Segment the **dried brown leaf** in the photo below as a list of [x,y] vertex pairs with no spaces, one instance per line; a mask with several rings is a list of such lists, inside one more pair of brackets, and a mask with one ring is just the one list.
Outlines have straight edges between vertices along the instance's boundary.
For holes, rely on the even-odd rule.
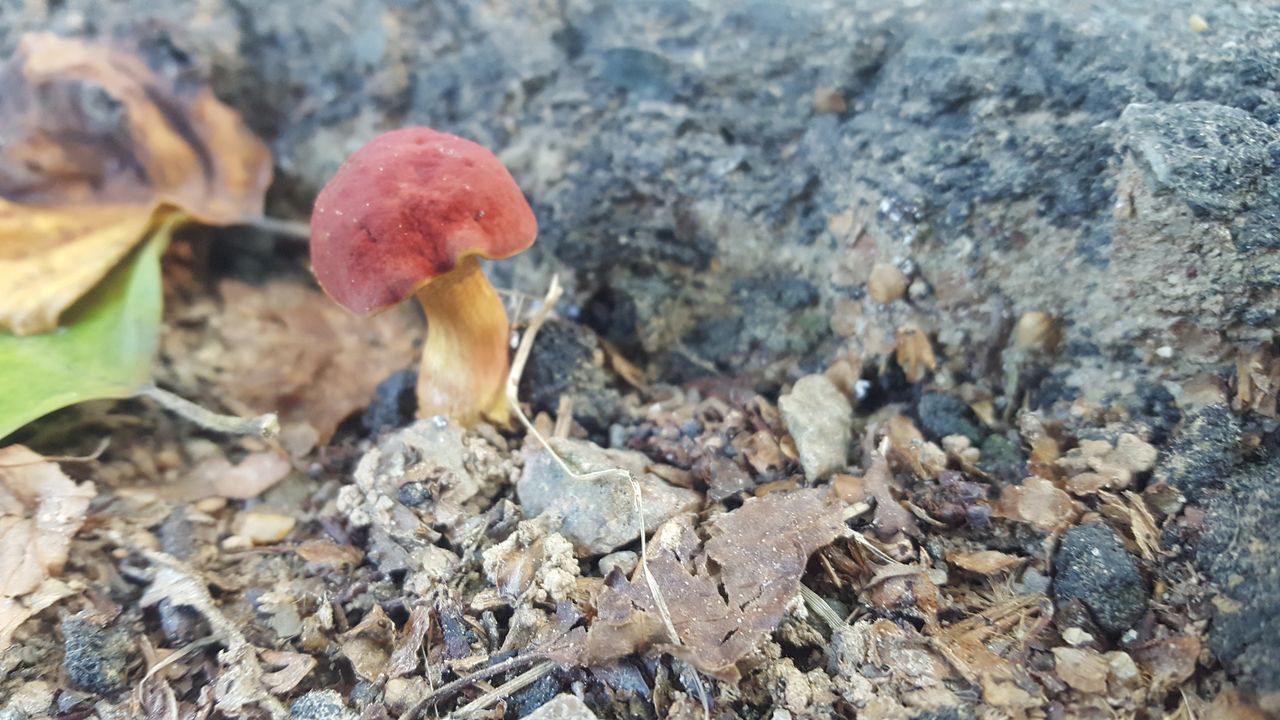
[[158,73],[145,63],[142,49],[58,37],[47,32],[24,35],[13,58],[0,70],[0,198],[0,307],[0,327],[21,335],[53,330],[61,313],[97,283],[143,236],[161,208],[174,208],[207,223],[226,224],[260,217],[272,166],[269,149],[202,83]]
[[1150,679],[1152,689],[1161,693],[1177,686],[1190,677],[1194,673],[1201,650],[1201,642],[1199,637],[1192,635],[1181,635],[1147,643],[1133,650],[1131,654]]
[[1097,651],[1085,648],[1057,647],[1052,650],[1055,660],[1055,668],[1058,676],[1069,686],[1081,692],[1103,694],[1107,693],[1107,682],[1109,671],[1109,665],[1106,659]]
[[899,328],[896,333],[895,357],[909,383],[916,383],[922,380],[927,373],[937,369],[937,360],[928,336],[920,328],[913,324],[908,324]]
[[946,557],[948,561],[965,570],[983,575],[994,575],[1020,566],[1026,559],[994,550],[985,550],[971,553],[949,553]]
[[225,307],[217,322],[228,350],[220,356],[219,385],[223,393],[250,412],[278,412],[285,428],[304,424],[314,428],[319,443],[326,442],[346,416],[368,404],[377,385],[393,373],[411,365],[416,354],[413,344],[423,334],[409,307],[393,309],[372,318],[359,318],[344,311],[317,291],[301,285],[277,281],[258,288],[233,280],[219,286]]
[[602,662],[656,646],[714,677],[733,682],[739,675],[736,663],[750,653],[779,622],[786,606],[797,593],[809,555],[832,541],[843,529],[841,505],[827,489],[808,489],[747,500],[741,508],[714,519],[710,538],[701,547],[689,515],[679,516],[660,527],[649,547],[648,567],[663,595],[681,644],[657,643],[668,639],[647,584],[641,576],[603,588],[597,600],[597,616],[588,632],[583,660],[589,663]]
[[50,577],[60,572],[67,560],[72,538],[80,528],[95,492],[94,484],[88,482],[77,484],[65,475],[56,463],[45,462],[40,455],[21,445],[0,448],[0,648],[7,646],[13,630],[34,611],[29,596],[41,589]]
[[899,504],[892,494],[890,488],[893,483],[893,476],[886,458],[882,453],[878,452],[873,455],[872,463],[863,479],[865,492],[876,500],[876,506],[873,518],[873,526],[879,539],[886,541],[901,534],[920,536],[919,528],[913,515]]

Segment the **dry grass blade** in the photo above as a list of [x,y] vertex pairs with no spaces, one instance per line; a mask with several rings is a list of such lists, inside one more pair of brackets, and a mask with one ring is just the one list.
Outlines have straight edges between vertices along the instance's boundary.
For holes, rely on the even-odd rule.
[[209,410],[179,396],[151,385],[139,391],[138,395],[150,398],[166,409],[206,429],[222,433],[236,435],[254,435],[267,439],[275,437],[280,431],[280,425],[276,413],[270,413],[248,418],[220,414]]
[[453,713],[452,717],[463,718],[485,709],[502,698],[507,697],[549,674],[554,668],[554,663],[544,662],[524,672],[507,682],[487,692]]

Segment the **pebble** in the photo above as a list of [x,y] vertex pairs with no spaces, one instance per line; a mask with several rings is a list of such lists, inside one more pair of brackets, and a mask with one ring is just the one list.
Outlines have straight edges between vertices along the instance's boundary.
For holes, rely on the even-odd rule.
[[359,716],[347,707],[341,694],[333,690],[314,690],[300,697],[291,704],[290,711],[290,718],[297,720],[357,720]]
[[616,569],[623,575],[629,577],[638,565],[638,555],[632,551],[618,551],[605,556],[600,559],[598,565],[601,575],[606,576],[612,571]]
[[1124,547],[1111,529],[1103,523],[1091,523],[1075,527],[1066,532],[1054,559],[1055,575],[1053,590],[1055,602],[1059,608],[1076,598],[1088,608],[1097,624],[1108,633],[1119,634],[1141,619],[1147,608],[1147,592],[1135,559]]
[[852,438],[853,411],[850,402],[826,376],[815,374],[797,380],[790,393],[780,397],[778,406],[784,422],[796,445],[806,477],[811,481],[819,480],[844,468],[847,464]]
[[66,617],[62,622],[64,653],[63,668],[70,683],[76,688],[101,695],[113,694],[122,690],[126,684],[131,655],[136,649],[133,638],[126,631],[111,625],[103,625],[95,621],[86,611]]
[[[559,517],[559,525],[550,528],[572,542],[578,556],[605,554],[636,540],[640,527],[634,505],[632,486],[620,472],[587,479],[567,475],[540,445],[531,441],[524,448],[525,463],[516,493],[527,517],[534,517],[551,512]],[[645,521],[651,530],[677,513],[695,510],[701,503],[701,493],[671,485],[646,470],[650,462],[646,456],[632,451],[606,450],[588,441],[571,439],[552,440],[555,448],[571,466],[583,474],[616,467],[628,471],[640,482]]]
[[292,517],[269,512],[257,511],[247,511],[238,516],[236,526],[236,535],[244,538],[254,545],[270,545],[281,541],[292,531],[297,521]]
[[949,394],[932,392],[923,394],[917,406],[918,415],[923,429],[933,436],[939,438],[951,435],[959,435],[967,438],[975,446],[982,446],[985,434],[975,413],[959,398]]
[[895,265],[888,263],[876,263],[871,270],[867,284],[867,292],[877,303],[888,304],[901,299],[906,293],[908,286],[908,280],[904,273]]
[[568,693],[558,695],[539,707],[531,713],[525,716],[525,720],[597,720],[597,716],[576,696]]

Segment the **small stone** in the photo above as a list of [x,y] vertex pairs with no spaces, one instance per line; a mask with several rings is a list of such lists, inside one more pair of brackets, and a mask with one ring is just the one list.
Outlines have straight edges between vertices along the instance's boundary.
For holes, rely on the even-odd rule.
[[1015,347],[1024,351],[1040,353],[1052,351],[1058,342],[1058,331],[1056,322],[1049,314],[1041,311],[1031,311],[1022,314],[1015,325],[1012,336]]
[[227,504],[227,499],[220,497],[211,497],[200,500],[195,503],[195,509],[203,513],[212,514],[220,511],[225,508]]
[[568,693],[558,695],[539,707],[531,713],[524,716],[526,720],[597,720],[597,716],[576,696]]
[[1100,522],[1076,526],[1066,532],[1054,559],[1056,571],[1053,588],[1055,603],[1060,607],[1074,599],[1080,600],[1089,610],[1100,627],[1110,633],[1119,634],[1137,622],[1147,610],[1147,592],[1135,559],[1125,548],[1110,528]]
[[[640,531],[631,484],[622,472],[613,472],[587,478],[569,476],[537,442],[527,442],[524,449],[525,464],[517,488],[517,495],[527,517],[534,517],[553,512],[560,520],[550,530],[559,533],[572,542],[578,556],[604,554],[636,540]],[[587,474],[610,469],[628,471],[640,483],[645,522],[649,528],[655,528],[674,515],[698,508],[702,494],[685,488],[675,487],[646,470],[651,461],[638,452],[602,448],[588,441],[572,439],[552,440],[555,449],[578,473]]]
[[359,716],[347,707],[341,694],[333,690],[313,690],[294,701],[290,708],[290,718],[297,720],[357,720]]
[[1076,627],[1070,627],[1062,631],[1062,639],[1070,645],[1075,647],[1087,645],[1092,643],[1096,640],[1092,635],[1080,628]]
[[244,550],[252,546],[252,542],[248,538],[238,535],[233,534],[223,539],[220,544],[223,550],[232,551]]
[[361,419],[362,424],[368,432],[375,435],[383,431],[403,427],[413,421],[417,406],[416,390],[417,374],[414,370],[402,370],[391,375],[376,386],[374,400],[367,408]]
[[71,684],[76,688],[101,695],[113,695],[125,687],[131,654],[137,649],[129,633],[112,624],[102,625],[86,611],[65,618],[62,622],[64,653],[63,668]]
[[967,438],[971,444],[977,446],[982,443],[985,434],[976,415],[960,398],[944,393],[930,392],[922,395],[917,407],[917,411],[922,428],[934,437],[941,438],[951,435],[958,435]]
[[1111,678],[1120,685],[1126,687],[1133,687],[1141,684],[1142,678],[1139,668],[1131,656],[1122,651],[1115,651],[1107,653],[1104,657],[1108,660]]
[[825,87],[815,90],[813,101],[814,110],[819,113],[832,114],[844,114],[847,110],[847,103],[841,91],[836,88]]
[[908,280],[904,273],[895,265],[888,263],[876,263],[871,270],[867,285],[867,292],[877,303],[888,304],[901,299],[906,293],[908,286]]
[[1208,30],[1209,24],[1205,18],[1198,14],[1193,14],[1188,17],[1187,25],[1190,31],[1198,34]]
[[806,477],[812,481],[822,479],[846,466],[852,438],[853,409],[847,398],[823,375],[809,375],[797,381],[789,394],[781,396],[778,406],[787,429],[795,442]]
[[237,528],[236,534],[246,539],[253,545],[270,545],[281,541],[292,531],[297,521],[292,517],[269,512],[255,511],[247,511],[239,515],[236,524]]
[[638,555],[632,551],[619,551],[605,556],[599,560],[598,565],[601,575],[606,576],[615,569],[623,575],[629,577],[638,565]]

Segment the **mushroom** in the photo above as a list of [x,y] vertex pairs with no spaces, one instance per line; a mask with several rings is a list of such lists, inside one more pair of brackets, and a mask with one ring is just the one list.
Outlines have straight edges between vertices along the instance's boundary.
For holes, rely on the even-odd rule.
[[505,426],[510,412],[503,393],[509,364],[509,325],[504,305],[482,270],[479,259],[506,259],[530,247],[537,234],[536,218],[512,176],[492,153],[472,141],[424,127],[411,127],[382,134],[352,154],[318,195],[311,218],[311,260],[317,280],[330,297],[356,315],[368,316],[393,306],[413,295],[420,301],[428,323],[417,387],[419,417],[447,415],[468,426],[484,418]]

